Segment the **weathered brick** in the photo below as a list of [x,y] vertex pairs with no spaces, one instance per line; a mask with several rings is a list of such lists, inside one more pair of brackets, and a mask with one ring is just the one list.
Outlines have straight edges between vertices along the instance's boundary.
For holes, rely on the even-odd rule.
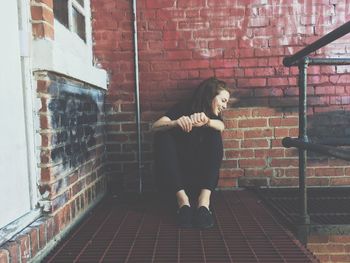
[[239,128],[245,128],[250,127],[248,128],[259,127],[266,127],[267,125],[267,119],[248,119],[246,120],[239,120],[238,125]]
[[32,23],[33,36],[36,38],[45,38],[54,39],[54,31],[52,25],[49,24],[44,22],[41,22],[37,23]]
[[245,175],[245,176],[238,178],[238,185],[241,187],[261,187],[268,186],[268,179],[267,177],[257,176],[259,177],[249,176]]
[[224,118],[230,119],[231,118],[245,117],[249,117],[252,116],[252,110],[248,108],[238,108],[240,109],[236,109],[233,111],[224,111],[223,114]]
[[263,130],[248,130],[244,132],[244,138],[262,138],[271,137],[273,134],[273,130],[271,129],[265,129]]
[[35,2],[40,3],[42,3],[46,5],[47,7],[52,9],[53,7],[53,0],[35,0]]
[[266,160],[264,159],[259,159],[253,158],[255,159],[245,159],[239,160],[239,166],[240,168],[261,167],[265,167],[266,165]]
[[218,184],[219,187],[224,188],[229,188],[236,187],[237,185],[237,181],[236,179],[228,178],[220,178]]
[[254,156],[257,158],[263,158],[274,157],[279,158],[284,156],[284,149],[255,149],[254,152]]
[[348,185],[350,182],[350,177],[338,177],[336,178],[330,178],[330,186],[337,186]]
[[4,249],[0,249],[0,263],[6,263],[10,262],[9,256],[9,252],[8,251]]
[[298,118],[273,118],[269,119],[269,125],[273,127],[278,127],[293,126],[297,126],[299,121],[298,122]]
[[222,132],[222,137],[226,139],[243,139],[244,133],[243,135],[243,131],[239,130],[226,130]]
[[44,221],[42,222],[41,223],[38,228],[38,236],[39,240],[38,247],[40,249],[44,248],[47,242],[47,226],[45,222]]
[[175,3],[175,0],[146,0],[146,7],[149,8],[166,8],[173,7]]
[[270,183],[271,186],[280,186],[278,187],[287,186],[298,186],[298,179],[296,178],[271,178]]
[[268,78],[268,82],[267,85],[270,86],[287,86],[289,83],[287,78]]
[[[224,157],[224,160],[222,162],[222,168],[225,169],[225,168],[227,169],[231,169],[231,173],[233,168],[234,169],[238,168],[238,161],[236,160],[226,160]],[[241,174],[240,172],[236,171],[237,173]]]
[[39,6],[32,6],[31,9],[31,15],[33,20],[40,20],[45,21],[51,25],[53,25],[54,17],[52,9],[51,10],[45,6],[43,5]]
[[350,244],[350,236],[348,235],[332,235],[327,238],[329,238],[329,242],[335,243]]
[[28,261],[31,257],[31,247],[30,236],[27,234],[24,235],[17,238],[17,239],[19,243],[20,248],[21,262],[28,262]]
[[278,158],[271,160],[271,164],[270,162],[271,167],[298,167],[298,159],[276,159]]
[[220,177],[223,178],[237,178],[243,175],[243,171],[240,169],[221,169],[220,172]]
[[196,61],[192,60],[193,61],[187,61],[181,62],[180,66],[185,69],[197,69],[208,68],[209,66],[209,61],[205,60],[200,60]]
[[251,149],[241,149],[237,150],[225,150],[225,151],[224,155],[226,159],[246,158],[250,158],[254,157],[254,151]]
[[30,233],[29,231],[30,243],[30,249],[31,257],[33,257],[38,253],[39,249],[39,232],[37,228],[31,228]]
[[316,168],[315,171],[316,176],[330,176],[328,177],[335,176],[340,176],[344,175],[344,168],[329,168],[323,167],[325,168],[319,168],[321,169]]
[[6,243],[5,242],[4,249],[5,249],[9,252],[10,262],[13,263],[17,263],[21,262],[21,252],[20,247],[18,243],[13,241],[11,241]]
[[191,8],[189,7],[198,8],[205,7],[205,0],[189,0],[191,1],[185,0],[178,0],[177,2],[177,6],[180,8]]
[[239,80],[238,78],[238,87],[265,87],[266,85],[266,80],[265,78],[261,78],[245,79],[240,78]]
[[342,254],[344,255],[330,255],[330,258],[331,262],[349,262],[350,260],[350,255],[346,254]]
[[246,140],[242,141],[241,146],[243,148],[264,148],[269,147],[269,143],[268,140],[264,139],[254,139],[250,140]]

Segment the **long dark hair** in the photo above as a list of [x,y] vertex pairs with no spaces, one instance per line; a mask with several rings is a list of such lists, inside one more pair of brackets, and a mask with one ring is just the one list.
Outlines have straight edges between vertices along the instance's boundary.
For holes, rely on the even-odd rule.
[[212,117],[214,115],[212,111],[212,100],[223,90],[225,90],[230,93],[225,82],[214,77],[210,77],[212,78],[207,79],[200,83],[198,87],[195,91],[193,95],[190,103],[191,111],[194,112],[204,112],[208,117]]

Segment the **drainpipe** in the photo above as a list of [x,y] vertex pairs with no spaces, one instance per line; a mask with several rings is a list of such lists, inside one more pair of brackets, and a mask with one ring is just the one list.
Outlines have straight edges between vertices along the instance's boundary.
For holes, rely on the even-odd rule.
[[136,114],[137,136],[137,144],[138,148],[137,155],[138,169],[139,189],[139,193],[140,195],[143,191],[143,187],[142,168],[142,160],[141,151],[142,153],[141,144],[141,131],[140,110],[139,88],[139,71],[138,64],[139,66],[138,57],[138,40],[137,31],[138,33],[137,26],[137,11],[136,0],[133,0],[133,16],[134,44],[134,59],[135,81],[135,92]]

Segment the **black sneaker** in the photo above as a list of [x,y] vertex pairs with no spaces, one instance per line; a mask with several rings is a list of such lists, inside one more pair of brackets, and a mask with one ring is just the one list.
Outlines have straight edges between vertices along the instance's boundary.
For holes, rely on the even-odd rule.
[[178,225],[181,227],[187,228],[192,227],[192,209],[191,207],[187,205],[183,205],[182,207],[178,209],[177,213],[177,217]]
[[214,219],[211,211],[209,211],[209,209],[204,206],[200,206],[196,211],[194,222],[197,228],[198,227],[203,229],[207,229],[210,228],[214,226]]

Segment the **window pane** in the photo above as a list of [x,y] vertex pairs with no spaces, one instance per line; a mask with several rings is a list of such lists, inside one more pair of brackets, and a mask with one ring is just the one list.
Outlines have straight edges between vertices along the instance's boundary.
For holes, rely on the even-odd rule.
[[72,20],[72,31],[78,34],[79,37],[86,41],[85,24],[85,18],[81,13],[80,14],[74,6],[72,9],[73,22]]
[[68,0],[54,0],[53,2],[53,6],[54,16],[58,21],[66,27],[69,28],[68,15]]
[[84,0],[77,0],[78,3],[83,7],[84,7]]

